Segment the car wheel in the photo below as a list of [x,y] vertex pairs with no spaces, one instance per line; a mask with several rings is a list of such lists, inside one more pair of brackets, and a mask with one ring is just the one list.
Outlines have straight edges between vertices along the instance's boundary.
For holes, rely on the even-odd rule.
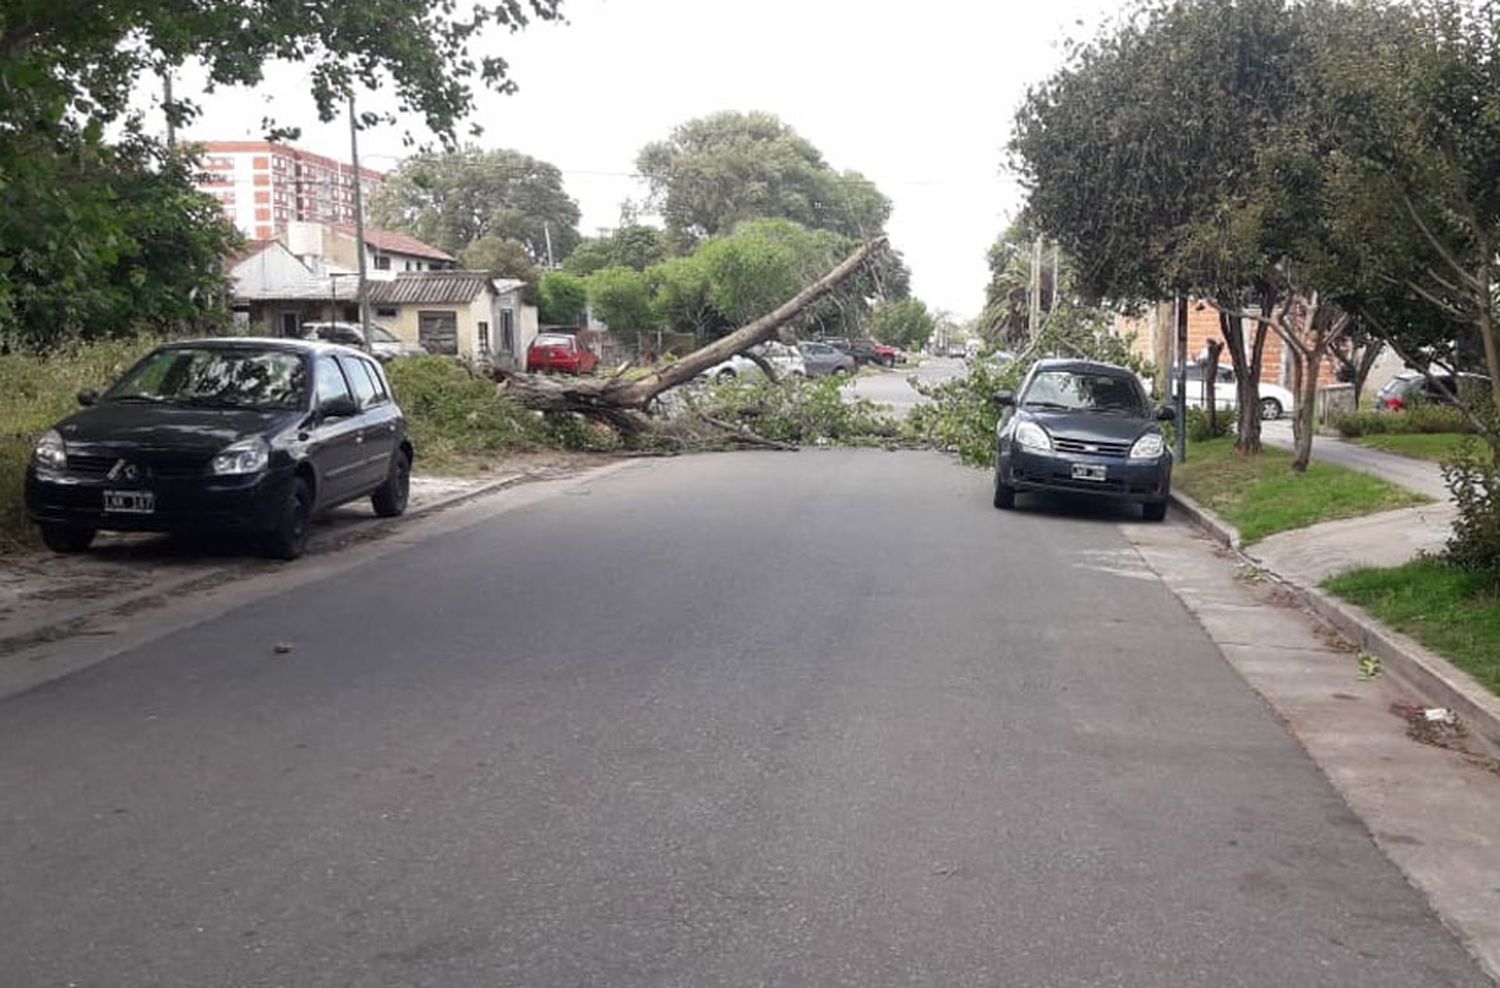
[[1262,398],[1260,401],[1261,419],[1266,420],[1275,420],[1280,419],[1283,413],[1283,406],[1276,398]]
[[87,550],[95,538],[96,530],[85,526],[47,523],[40,526],[40,532],[43,543],[54,552],[63,553],[79,553]]
[[733,380],[736,378],[736,373],[732,370],[727,368],[720,371],[716,374],[716,380],[719,382],[723,382]]
[[407,453],[398,449],[392,458],[386,481],[371,494],[372,507],[378,516],[387,518],[401,516],[406,510],[409,498],[410,476],[410,459]]
[[1142,515],[1144,520],[1152,522],[1159,522],[1164,520],[1167,510],[1167,502],[1165,500],[1158,502],[1146,502],[1142,504]]
[[996,509],[1011,510],[1015,507],[1015,488],[1002,482],[999,469],[997,466],[994,476],[993,504]]
[[290,560],[300,557],[305,551],[309,535],[313,503],[312,490],[305,479],[297,476],[275,526],[265,539],[265,554],[271,558]]

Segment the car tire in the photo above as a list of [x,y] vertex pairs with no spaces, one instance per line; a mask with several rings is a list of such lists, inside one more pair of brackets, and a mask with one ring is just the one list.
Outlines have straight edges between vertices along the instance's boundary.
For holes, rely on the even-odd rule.
[[386,481],[371,494],[372,507],[377,515],[384,518],[398,517],[406,512],[409,499],[410,479],[410,456],[404,451],[398,449],[392,457]]
[[270,558],[293,561],[305,552],[310,532],[313,502],[312,488],[303,477],[296,477],[275,526],[264,539],[264,553]]
[[1284,410],[1282,405],[1276,398],[1262,398],[1260,401],[1261,420],[1277,420],[1281,418]]
[[993,503],[995,508],[1003,510],[1014,510],[1016,492],[1015,488],[1002,482],[998,466],[994,476]]
[[97,533],[95,529],[85,526],[49,523],[45,523],[40,526],[41,539],[48,549],[58,553],[80,553],[86,551],[91,545]]
[[731,369],[726,368],[719,371],[715,376],[715,381],[722,382],[733,380],[737,377],[736,373]]
[[1164,520],[1167,512],[1167,500],[1157,502],[1144,502],[1142,505],[1142,516],[1144,520],[1152,522],[1160,522]]

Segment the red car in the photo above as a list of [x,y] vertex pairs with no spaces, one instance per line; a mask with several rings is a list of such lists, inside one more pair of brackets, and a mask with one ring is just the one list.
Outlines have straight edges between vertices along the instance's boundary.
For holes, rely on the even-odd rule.
[[572,335],[556,333],[545,333],[538,336],[528,348],[526,362],[527,370],[534,372],[553,372],[580,375],[593,373],[599,358]]
[[876,342],[874,346],[877,362],[887,367],[892,367],[898,363],[904,363],[907,355],[900,348]]

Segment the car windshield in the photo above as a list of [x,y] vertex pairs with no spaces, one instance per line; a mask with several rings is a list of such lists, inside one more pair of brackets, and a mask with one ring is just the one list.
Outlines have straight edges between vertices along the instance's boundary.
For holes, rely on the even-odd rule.
[[161,349],[149,355],[107,393],[106,399],[114,401],[145,401],[175,404],[271,409],[293,409],[303,407],[307,393],[307,372],[300,354],[285,351],[203,347]]
[[1086,372],[1070,370],[1055,370],[1038,373],[1027,388],[1021,403],[1023,407],[1038,409],[1078,410],[1137,416],[1146,416],[1146,408],[1140,388],[1132,379],[1116,374]]
[[372,324],[370,328],[370,337],[373,342],[394,343],[400,342],[398,338],[388,330],[378,325]]

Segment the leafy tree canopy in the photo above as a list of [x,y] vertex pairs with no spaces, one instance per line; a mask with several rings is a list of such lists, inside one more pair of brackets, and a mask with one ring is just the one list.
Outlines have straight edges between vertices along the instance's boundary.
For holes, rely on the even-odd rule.
[[645,275],[633,268],[618,266],[601,269],[589,276],[586,281],[589,303],[597,317],[610,327],[612,333],[627,341],[638,339],[641,333],[657,325],[657,315]]
[[550,232],[554,259],[566,256],[579,241],[577,226],[581,213],[575,201],[564,191],[561,172],[555,166],[516,151],[504,149],[487,151],[471,146],[461,150],[417,155],[403,162],[370,204],[371,219],[377,226],[404,231],[446,251],[456,252],[484,237],[501,237],[524,245],[535,263],[547,260],[547,237]]
[[934,317],[920,299],[908,297],[887,302],[875,308],[870,321],[870,330],[875,339],[888,344],[914,350],[922,347],[934,331],[936,324]]
[[638,156],[637,167],[648,183],[648,204],[660,212],[670,232],[688,246],[729,232],[741,221],[758,218],[785,218],[808,228],[831,231],[846,237],[862,239],[880,232],[890,213],[890,201],[867,179],[855,172],[834,170],[813,145],[772,114],[725,112],[689,121],[676,128],[668,139],[645,146]]
[[670,253],[666,235],[660,228],[644,225],[633,224],[623,226],[604,237],[586,238],[578,244],[563,263],[564,269],[583,277],[606,267],[621,266],[643,271],[652,265],[663,261]]
[[559,326],[578,326],[582,324],[588,305],[588,294],[585,280],[560,270],[543,273],[539,281],[539,318],[542,325]]
[[519,243],[494,236],[485,236],[464,248],[457,254],[461,264],[468,269],[486,271],[492,278],[515,279],[526,282],[527,287],[523,294],[524,300],[530,304],[537,304],[539,300],[537,292],[539,273],[526,248]]

